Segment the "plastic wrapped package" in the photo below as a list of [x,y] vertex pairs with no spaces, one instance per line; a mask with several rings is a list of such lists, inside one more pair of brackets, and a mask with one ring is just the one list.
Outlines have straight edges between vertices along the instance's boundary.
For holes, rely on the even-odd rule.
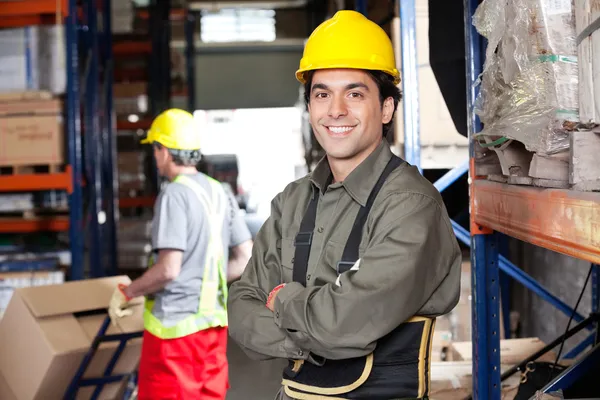
[[483,73],[478,82],[480,90],[474,109],[484,124],[484,129],[476,137],[483,146],[488,147],[493,143],[502,143],[504,138],[512,139],[522,142],[528,150],[541,154],[553,154],[569,148],[569,134],[578,124],[578,74],[574,8],[571,0],[484,0],[475,13],[473,23],[479,33],[488,40]]

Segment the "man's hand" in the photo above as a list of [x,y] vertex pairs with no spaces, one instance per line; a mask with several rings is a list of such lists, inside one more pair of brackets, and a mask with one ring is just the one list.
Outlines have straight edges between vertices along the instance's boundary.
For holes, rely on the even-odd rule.
[[266,305],[269,310],[274,311],[274,302],[277,294],[279,290],[283,288],[286,284],[284,283],[275,287],[270,293],[267,300]]
[[112,322],[115,326],[117,324],[117,320],[120,318],[131,315],[134,312],[126,307],[131,299],[125,293],[127,286],[123,284],[118,284],[116,288],[110,301],[109,308],[108,312]]

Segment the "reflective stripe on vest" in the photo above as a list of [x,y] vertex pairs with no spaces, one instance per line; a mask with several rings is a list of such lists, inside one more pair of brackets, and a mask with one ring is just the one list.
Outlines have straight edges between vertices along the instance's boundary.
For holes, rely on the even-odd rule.
[[197,182],[186,176],[179,176],[172,182],[185,185],[195,193],[202,204],[209,219],[210,235],[207,248],[197,313],[188,317],[171,327],[164,326],[160,320],[152,314],[154,300],[147,298],[145,303],[144,318],[144,326],[147,331],[162,339],[172,339],[182,337],[213,327],[226,327],[228,319],[226,310],[227,298],[227,283],[224,271],[224,251],[222,239],[222,231],[226,202],[221,184],[212,178],[208,178],[211,185],[212,199],[208,197],[207,193]]

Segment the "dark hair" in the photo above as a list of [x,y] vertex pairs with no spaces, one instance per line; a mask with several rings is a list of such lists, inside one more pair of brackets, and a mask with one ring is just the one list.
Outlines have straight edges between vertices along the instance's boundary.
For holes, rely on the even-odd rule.
[[[381,106],[383,106],[384,100],[392,96],[394,103],[394,114],[397,109],[398,105],[402,98],[402,94],[399,88],[394,83],[394,78],[390,75],[384,72],[375,70],[365,70],[377,85],[379,91],[379,95]],[[305,74],[306,82],[304,85],[304,98],[307,105],[310,103],[310,98],[312,82],[315,71],[309,71]],[[383,124],[383,136],[386,137],[393,125],[393,117],[387,124]]]
[[201,158],[201,154],[199,150],[186,150],[172,149],[168,148],[160,143],[154,142],[154,146],[159,149],[166,148],[171,155],[176,166],[196,166],[199,162]]

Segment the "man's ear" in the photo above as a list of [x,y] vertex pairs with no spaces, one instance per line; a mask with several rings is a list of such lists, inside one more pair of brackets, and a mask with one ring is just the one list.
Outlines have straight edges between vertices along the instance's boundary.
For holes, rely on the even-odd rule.
[[384,101],[382,109],[382,123],[385,124],[389,123],[392,119],[394,114],[394,101],[392,97],[389,97]]

